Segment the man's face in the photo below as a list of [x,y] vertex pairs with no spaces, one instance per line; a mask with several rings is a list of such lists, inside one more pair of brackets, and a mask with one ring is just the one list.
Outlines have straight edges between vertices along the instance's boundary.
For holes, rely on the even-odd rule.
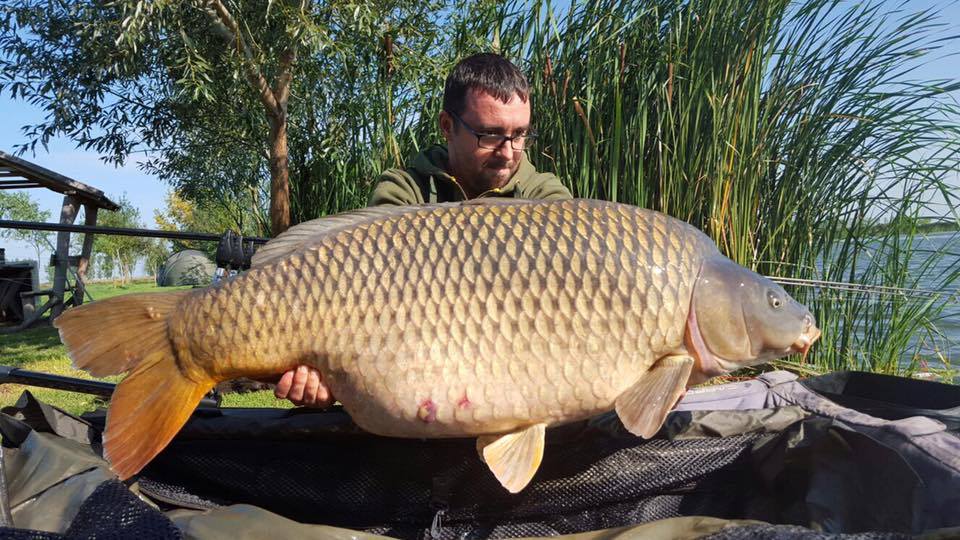
[[[476,136],[444,110],[440,115],[440,126],[448,145],[450,171],[471,198],[485,191],[504,186],[516,171],[522,158],[522,150],[514,150],[510,142],[506,142],[496,149],[479,148]],[[485,92],[472,90],[467,93],[463,112],[459,115],[463,122],[479,133],[488,133],[512,136],[529,132],[531,114],[529,101],[523,101],[516,93],[506,104]]]

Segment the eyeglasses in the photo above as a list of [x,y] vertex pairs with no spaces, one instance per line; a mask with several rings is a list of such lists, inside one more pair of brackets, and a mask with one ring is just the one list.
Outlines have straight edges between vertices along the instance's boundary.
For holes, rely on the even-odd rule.
[[523,150],[531,146],[536,138],[537,134],[528,133],[512,136],[507,136],[498,134],[484,133],[478,132],[466,123],[455,113],[451,111],[446,111],[452,116],[465,128],[477,138],[478,147],[488,149],[499,149],[505,142],[509,141],[512,149],[517,150]]

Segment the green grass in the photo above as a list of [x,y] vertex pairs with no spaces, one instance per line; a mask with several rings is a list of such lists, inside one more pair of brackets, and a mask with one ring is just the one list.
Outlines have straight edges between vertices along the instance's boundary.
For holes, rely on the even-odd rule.
[[[0,364],[27,370],[83,379],[94,379],[82,371],[74,369],[58,336],[57,329],[47,326],[30,329],[13,334],[0,334]],[[26,388],[39,399],[74,414],[90,411],[106,404],[99,398],[86,394],[13,384],[0,385],[0,407],[13,405]],[[224,396],[223,407],[291,407],[290,402],[276,399],[270,390],[240,394],[228,394]],[[109,283],[93,283],[87,288],[95,299],[103,299],[133,293],[162,291],[151,281],[138,281],[122,287]],[[102,380],[116,383],[121,377],[110,377]],[[161,289],[165,291],[185,289],[190,287],[175,287]]]
[[[4,365],[29,370],[64,376],[91,379],[86,373],[72,368],[64,347],[60,342],[56,330],[51,327],[42,327],[22,331],[15,334],[0,335],[0,362]],[[30,391],[39,399],[73,413],[79,413],[94,409],[101,402],[94,396],[78,393],[30,387]],[[26,386],[13,384],[0,385],[0,407],[14,404]]]
[[190,286],[158,288],[153,280],[137,280],[125,285],[121,285],[110,282],[95,282],[91,283],[87,286],[87,290],[94,300],[100,300],[112,297],[133,293],[170,291],[190,289]]

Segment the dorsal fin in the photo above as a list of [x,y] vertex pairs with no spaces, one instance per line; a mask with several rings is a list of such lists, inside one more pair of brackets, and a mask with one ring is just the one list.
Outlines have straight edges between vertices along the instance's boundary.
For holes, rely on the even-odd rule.
[[259,248],[254,255],[251,262],[251,268],[263,266],[283,258],[309,244],[321,238],[341,230],[379,219],[406,214],[447,205],[438,204],[434,205],[406,206],[389,206],[385,205],[359,209],[338,214],[319,218],[297,224]]

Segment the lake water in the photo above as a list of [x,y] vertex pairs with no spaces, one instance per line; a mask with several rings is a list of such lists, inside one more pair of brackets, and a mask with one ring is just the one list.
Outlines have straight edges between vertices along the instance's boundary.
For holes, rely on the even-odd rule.
[[[903,363],[909,361],[918,344],[920,353],[932,366],[938,367],[937,356],[942,353],[954,366],[960,365],[960,295],[957,291],[960,281],[949,283],[948,276],[960,272],[960,234],[951,233],[936,233],[915,237],[913,247],[914,252],[907,268],[913,282],[909,287],[921,291],[936,291],[944,295],[935,301],[944,307],[939,316],[933,323],[939,334],[932,343],[924,330],[912,337],[911,346],[904,353]],[[888,293],[862,292],[848,292],[829,289],[820,289],[818,294],[837,298],[843,295],[866,295],[870,302],[889,302],[893,297]],[[924,303],[930,300],[929,295],[907,293],[911,302]],[[858,269],[862,273],[866,270],[868,259],[864,258]],[[868,250],[870,255],[879,256],[883,254],[875,250]]]
[[[941,288],[942,281],[950,274],[960,270],[960,236],[956,233],[940,233],[918,238],[919,246],[924,250],[943,253],[927,273],[917,269],[917,273],[922,276],[917,288],[940,290],[950,297],[945,300],[941,318],[936,321],[937,328],[943,334],[946,344],[949,348],[947,352],[954,365],[960,364],[960,293],[957,292],[960,282],[951,283]],[[919,267],[919,261],[913,261],[911,268]]]

